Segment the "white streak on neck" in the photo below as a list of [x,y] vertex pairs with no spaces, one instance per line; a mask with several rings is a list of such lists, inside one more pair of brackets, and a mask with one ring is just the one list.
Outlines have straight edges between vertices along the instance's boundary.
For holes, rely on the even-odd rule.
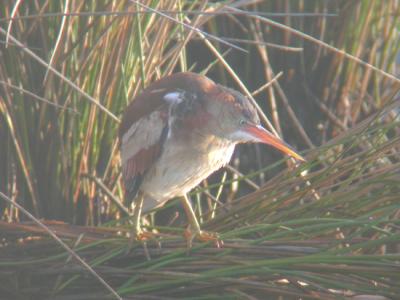
[[171,92],[169,93],[168,93],[163,97],[166,102],[170,104],[178,104],[182,102],[184,98],[183,92]]

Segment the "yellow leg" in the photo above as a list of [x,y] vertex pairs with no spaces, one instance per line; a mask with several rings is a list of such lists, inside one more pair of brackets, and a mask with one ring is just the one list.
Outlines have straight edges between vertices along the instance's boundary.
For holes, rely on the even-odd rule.
[[133,215],[133,227],[130,233],[130,237],[128,249],[129,250],[131,249],[134,241],[144,241],[146,240],[154,237],[152,233],[150,232],[144,232],[141,227],[141,216],[144,198],[144,196],[141,192],[135,200],[135,205]]
[[200,226],[198,222],[195,214],[191,205],[190,201],[187,196],[188,195],[184,195],[181,199],[186,214],[189,222],[191,226],[196,233],[200,233],[201,231]]
[[144,196],[141,192],[135,200],[136,203],[135,203],[133,219],[134,226],[132,231],[131,232],[131,238],[137,238],[142,234],[141,225],[141,214],[143,205],[144,197]]
[[196,237],[200,240],[206,242],[213,241],[218,248],[222,247],[223,241],[219,239],[218,234],[209,232],[202,231],[198,222],[197,219],[187,195],[185,195],[181,201],[185,210],[190,226],[190,227],[185,233],[185,237],[187,241],[188,248],[191,248],[193,239]]

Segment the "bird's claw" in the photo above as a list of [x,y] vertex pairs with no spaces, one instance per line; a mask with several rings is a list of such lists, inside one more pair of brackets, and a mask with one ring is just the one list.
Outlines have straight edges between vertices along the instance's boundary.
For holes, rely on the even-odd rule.
[[189,226],[184,232],[184,236],[187,242],[187,247],[190,249],[192,246],[193,240],[196,238],[201,241],[204,242],[213,242],[216,247],[218,248],[222,248],[224,243],[223,242],[220,238],[218,234],[218,233],[203,231],[199,230],[201,231],[192,232]]
[[154,233],[146,231],[143,231],[136,233],[137,234],[133,237],[138,241],[146,241],[152,239],[153,239],[157,236]]
[[126,253],[129,253],[133,247],[133,245],[135,241],[139,242],[144,243],[149,240],[157,238],[156,237],[156,235],[154,233],[146,231],[138,230],[136,230],[130,233],[129,242]]
[[218,248],[222,248],[224,244],[223,240],[221,240],[218,234],[214,232],[200,231],[200,233],[198,233],[197,237],[200,241],[207,242],[213,242],[216,247]]

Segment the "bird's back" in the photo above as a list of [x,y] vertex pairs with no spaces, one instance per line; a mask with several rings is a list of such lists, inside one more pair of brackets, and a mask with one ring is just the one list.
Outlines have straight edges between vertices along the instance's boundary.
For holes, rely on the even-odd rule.
[[206,77],[192,72],[181,72],[163,78],[151,84],[132,100],[124,112],[119,129],[119,134],[120,140],[133,124],[148,116],[153,112],[160,109],[166,109],[166,103],[163,98],[165,95],[178,89],[186,90],[188,86],[195,92],[208,93],[217,87],[215,83]]

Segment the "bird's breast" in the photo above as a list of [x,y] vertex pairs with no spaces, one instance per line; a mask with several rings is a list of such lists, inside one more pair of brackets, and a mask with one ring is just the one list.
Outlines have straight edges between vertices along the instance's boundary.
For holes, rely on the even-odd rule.
[[232,156],[234,150],[235,144],[227,140],[214,137],[199,139],[197,143],[192,140],[181,141],[170,138],[164,144],[162,154],[147,174],[142,184],[141,190],[154,201],[145,201],[144,206],[144,211],[151,209],[174,197],[187,193],[212,173],[228,163]]

